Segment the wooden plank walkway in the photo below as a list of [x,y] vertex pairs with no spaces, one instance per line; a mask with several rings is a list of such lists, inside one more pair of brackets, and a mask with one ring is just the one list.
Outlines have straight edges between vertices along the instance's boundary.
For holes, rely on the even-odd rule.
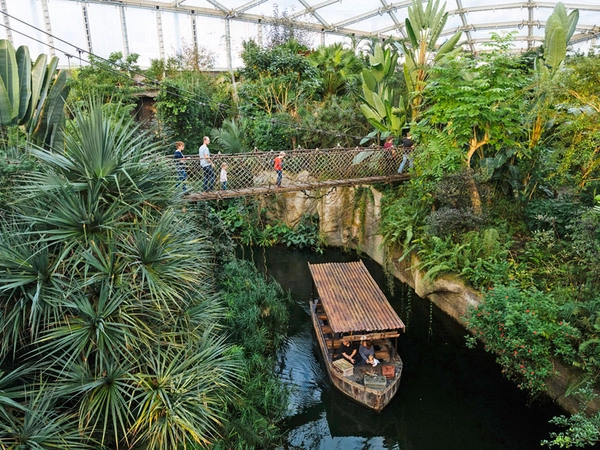
[[351,179],[339,180],[329,180],[317,182],[285,184],[280,187],[273,185],[239,189],[223,190],[215,190],[207,192],[193,192],[184,196],[184,199],[191,201],[216,200],[246,196],[264,195],[268,195],[324,188],[329,188],[342,187],[367,184],[383,183],[401,181],[407,181],[411,178],[409,174],[402,173],[393,175]]

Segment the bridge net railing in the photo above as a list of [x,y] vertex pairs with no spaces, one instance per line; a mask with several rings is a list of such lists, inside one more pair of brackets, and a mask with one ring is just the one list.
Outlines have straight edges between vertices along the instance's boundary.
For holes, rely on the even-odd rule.
[[[296,185],[317,184],[321,182],[335,180],[346,180],[397,175],[399,166],[402,160],[402,148],[386,149],[379,147],[358,147],[354,148],[308,149],[288,150],[283,160],[283,173],[282,186],[288,187]],[[209,186],[209,190],[221,190],[220,173],[222,165],[226,163],[227,179],[227,189],[232,190],[276,186],[277,174],[274,168],[274,160],[280,152],[264,152],[258,151],[238,154],[212,154],[211,159],[214,164],[215,177],[213,186]],[[185,172],[187,190],[199,192],[203,190],[204,171],[200,164],[199,156],[188,156],[184,161],[178,160],[173,161],[175,176],[181,176],[183,169]]]

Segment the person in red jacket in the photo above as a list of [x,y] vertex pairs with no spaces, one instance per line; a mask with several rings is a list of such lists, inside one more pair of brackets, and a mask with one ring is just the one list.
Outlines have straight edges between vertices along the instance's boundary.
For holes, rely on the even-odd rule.
[[278,156],[274,159],[274,170],[275,170],[277,174],[277,178],[276,183],[277,187],[281,187],[282,178],[283,166],[283,160],[286,155],[285,152],[281,151]]

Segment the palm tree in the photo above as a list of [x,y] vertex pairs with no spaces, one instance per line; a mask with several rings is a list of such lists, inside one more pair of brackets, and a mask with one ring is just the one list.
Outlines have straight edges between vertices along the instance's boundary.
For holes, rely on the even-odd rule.
[[247,120],[244,118],[239,119],[228,119],[224,121],[222,127],[218,129],[213,129],[211,135],[215,143],[223,152],[232,153],[241,153],[248,150],[244,139],[246,135],[248,126]]
[[340,42],[326,47],[320,47],[309,55],[309,61],[318,69],[319,69],[324,99],[335,95],[339,96],[351,94],[358,94],[360,89],[360,73],[364,66],[363,62],[357,57],[353,51],[344,48]]
[[[17,191],[16,213],[0,225],[0,297],[4,307],[0,313],[2,355],[17,365],[30,360],[36,376],[27,378],[30,391],[48,398],[44,411],[56,418],[55,423],[69,423],[78,428],[54,427],[57,439],[66,439],[61,448],[81,448],[96,441],[111,448],[173,449],[193,443],[205,445],[215,439],[224,415],[224,406],[233,393],[239,370],[238,358],[220,337],[221,303],[212,293],[207,247],[198,230],[177,211],[175,178],[156,144],[132,122],[117,111],[106,116],[99,104],[92,104],[89,109],[78,111],[65,136],[65,151],[31,150],[39,162],[39,170],[23,179]],[[33,398],[22,395],[20,402],[32,409]],[[16,417],[16,413],[6,418],[0,417],[0,429]],[[78,436],[78,444],[70,442],[70,432]]]

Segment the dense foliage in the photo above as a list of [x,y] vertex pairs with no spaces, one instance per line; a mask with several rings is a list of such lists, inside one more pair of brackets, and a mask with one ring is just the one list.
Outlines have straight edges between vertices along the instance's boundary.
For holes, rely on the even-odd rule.
[[[191,213],[176,202],[175,180],[151,137],[120,112],[106,115],[99,102],[76,112],[74,122],[66,129],[64,153],[32,148],[28,151],[37,162],[34,172],[24,173],[7,193],[15,208],[6,211],[0,226],[0,254],[2,351],[0,441],[3,448],[130,448],[163,449],[237,445],[254,447],[258,441],[274,446],[280,437],[277,425],[286,396],[273,372],[274,355],[288,322],[284,295],[276,285],[232,259],[232,249],[213,249],[201,221],[188,220]],[[232,282],[239,278],[257,286],[255,308],[238,314],[247,297],[223,282],[224,278]],[[230,262],[218,284],[213,258]],[[245,319],[258,326],[240,327]],[[256,361],[264,361],[260,373]]]
[[[481,291],[482,302],[464,318],[476,336],[468,339],[472,345],[478,337],[488,350],[495,353],[504,373],[522,388],[533,393],[544,392],[549,377],[555,376],[555,360],[581,374],[569,390],[585,409],[600,375],[598,293],[599,209],[595,198],[599,185],[597,120],[600,109],[597,70],[600,59],[595,53],[567,57],[555,48],[545,50],[546,73],[528,59],[510,54],[510,37],[497,37],[491,51],[477,56],[461,54],[445,58],[429,68],[426,86],[420,91],[420,119],[410,125],[418,144],[415,167],[410,184],[400,191],[391,192],[383,203],[382,233],[388,246],[401,248],[404,260],[410,261],[431,281],[437,277],[457,275]],[[547,445],[582,446],[598,440],[598,414],[587,409],[586,413],[555,419],[568,430],[554,435]],[[565,23],[576,21],[577,14],[566,14],[559,5],[554,13]]]
[[[70,83],[73,121],[66,128],[64,149],[31,151],[13,124],[2,130],[3,156],[0,175],[7,185],[0,198],[3,208],[0,236],[2,354],[5,370],[0,377],[1,400],[10,407],[1,419],[17,430],[39,423],[52,446],[142,445],[148,448],[175,448],[181,444],[235,448],[277,446],[285,393],[274,376],[274,353],[286,328],[285,297],[279,288],[233,257],[234,241],[259,246],[281,244],[322,250],[318,217],[307,215],[294,224],[278,223],[259,202],[234,200],[187,209],[175,202],[172,176],[159,156],[172,151],[172,142],[183,139],[192,153],[206,134],[214,138],[214,151],[280,150],[301,147],[353,146],[391,133],[396,138],[410,130],[416,143],[411,180],[399,188],[388,188],[382,201],[381,230],[386,250],[396,249],[429,283],[442,276],[458,277],[481,293],[481,303],[464,317],[474,334],[467,341],[474,346],[477,340],[496,355],[504,373],[526,391],[543,393],[556,360],[580,373],[568,393],[580,400],[582,412],[554,420],[567,429],[550,437],[547,445],[582,446],[598,440],[600,414],[587,408],[600,374],[600,157],[600,58],[596,53],[569,55],[566,46],[579,17],[560,3],[549,18],[545,45],[525,56],[511,53],[511,36],[497,36],[488,50],[472,56],[457,47],[459,33],[444,43],[438,42],[440,26],[447,16],[438,3],[413,0],[408,21],[408,39],[396,45],[375,43],[362,51],[337,45],[310,51],[283,14],[266,47],[245,41],[241,56],[245,66],[230,79],[201,73],[197,55],[180,55],[178,64],[155,64],[147,76],[160,80],[154,136],[145,136],[128,121],[141,86],[135,55],[126,58],[116,53],[77,72]],[[88,108],[86,99],[99,94],[107,106]],[[18,446],[27,444],[6,433],[0,438]],[[13,389],[19,376],[28,383],[26,391]],[[158,408],[171,414],[163,422],[155,419]],[[364,215],[364,194],[354,207]],[[175,396],[183,402],[177,411],[171,409]],[[25,178],[16,178],[21,171],[36,168]],[[271,205],[274,211],[282,207],[275,198]]]

